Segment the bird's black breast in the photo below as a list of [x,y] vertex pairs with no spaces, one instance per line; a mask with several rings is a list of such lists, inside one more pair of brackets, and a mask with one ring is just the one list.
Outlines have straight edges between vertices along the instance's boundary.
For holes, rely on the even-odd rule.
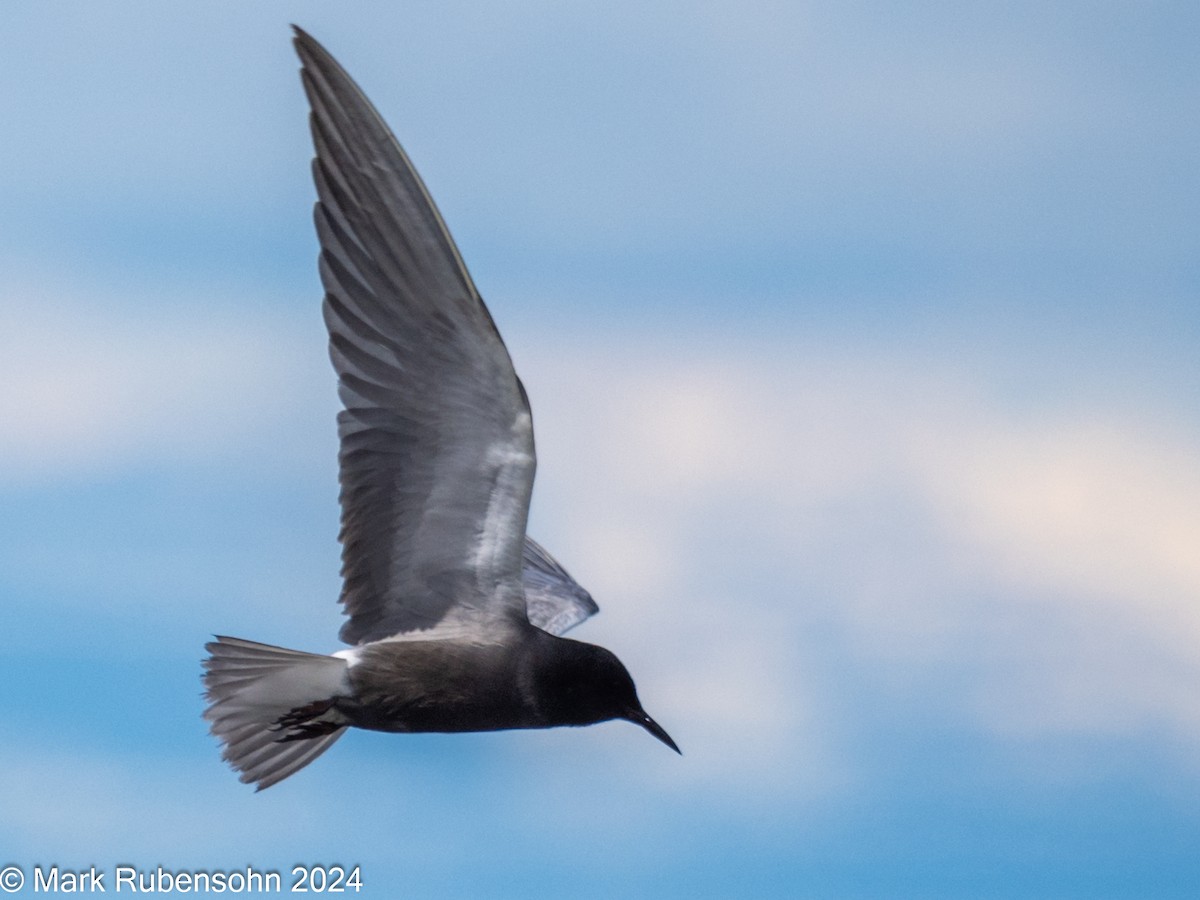
[[348,675],[353,693],[336,701],[337,707],[355,726],[373,730],[408,732],[459,732],[590,724],[627,715],[630,710],[640,709],[631,678],[616,657],[604,648],[551,635],[527,624],[507,634],[507,640],[484,643],[468,641],[383,641],[361,647]]
[[373,730],[408,732],[461,732],[536,727],[543,725],[523,673],[529,669],[530,652],[523,642],[504,644],[482,644],[444,640],[440,641],[385,641],[365,646],[348,672],[354,696],[339,700],[338,707],[356,726]]

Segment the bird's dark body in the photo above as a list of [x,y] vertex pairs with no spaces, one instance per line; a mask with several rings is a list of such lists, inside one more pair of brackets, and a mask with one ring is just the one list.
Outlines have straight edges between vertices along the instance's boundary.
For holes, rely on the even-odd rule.
[[353,696],[336,699],[335,706],[355,727],[388,732],[471,732],[587,724],[609,718],[635,700],[617,675],[612,678],[613,702],[607,716],[601,708],[580,707],[560,695],[565,691],[571,693],[571,671],[591,670],[604,679],[608,651],[575,640],[559,638],[528,625],[517,629],[521,638],[502,643],[464,643],[453,641],[382,641],[363,647],[348,673]]
[[519,723],[531,719],[533,704],[520,687],[522,669],[527,668],[526,653],[501,645],[466,646],[450,641],[404,641],[378,643],[365,648],[349,676],[354,695],[335,704],[353,725],[370,730],[397,732],[466,732],[521,727]]

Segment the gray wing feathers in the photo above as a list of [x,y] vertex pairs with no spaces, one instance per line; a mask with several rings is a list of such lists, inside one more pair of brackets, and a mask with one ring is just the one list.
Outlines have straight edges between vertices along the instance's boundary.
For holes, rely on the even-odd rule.
[[318,201],[314,216],[321,246],[320,269],[326,292],[324,311],[343,409],[339,415],[344,607],[349,617],[340,634],[351,644],[452,623],[460,627],[524,613],[520,582],[522,542],[535,462],[529,405],[505,348],[424,185],[394,137],[353,81],[317,43],[297,28],[296,44],[311,108]]
[[598,611],[598,606],[588,592],[578,584],[554,558],[539,544],[527,537],[525,542],[523,556],[523,581],[529,619],[532,624],[552,634],[561,635]]

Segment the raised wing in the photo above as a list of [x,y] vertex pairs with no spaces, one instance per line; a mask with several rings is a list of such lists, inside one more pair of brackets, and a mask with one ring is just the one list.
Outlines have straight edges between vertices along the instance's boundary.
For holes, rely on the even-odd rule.
[[338,63],[312,38],[297,28],[295,43],[310,104],[318,200],[315,211],[331,355],[345,408],[339,415],[343,580],[341,600],[349,617],[339,636],[354,645],[406,632],[429,629],[486,636],[489,630],[526,615],[521,580],[523,538],[536,461],[528,402],[504,345],[443,221],[413,166],[372,105]]
[[560,635],[599,611],[593,599],[544,548],[527,536],[525,540],[523,558],[523,579],[529,622],[551,634]]

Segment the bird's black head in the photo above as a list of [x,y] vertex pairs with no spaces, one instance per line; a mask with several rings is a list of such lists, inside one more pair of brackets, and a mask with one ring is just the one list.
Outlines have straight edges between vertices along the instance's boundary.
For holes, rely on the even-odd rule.
[[614,654],[604,648],[578,641],[556,638],[546,649],[536,674],[539,705],[552,725],[585,725],[618,718],[636,723],[676,752],[681,752],[669,735],[642,708],[631,676]]

